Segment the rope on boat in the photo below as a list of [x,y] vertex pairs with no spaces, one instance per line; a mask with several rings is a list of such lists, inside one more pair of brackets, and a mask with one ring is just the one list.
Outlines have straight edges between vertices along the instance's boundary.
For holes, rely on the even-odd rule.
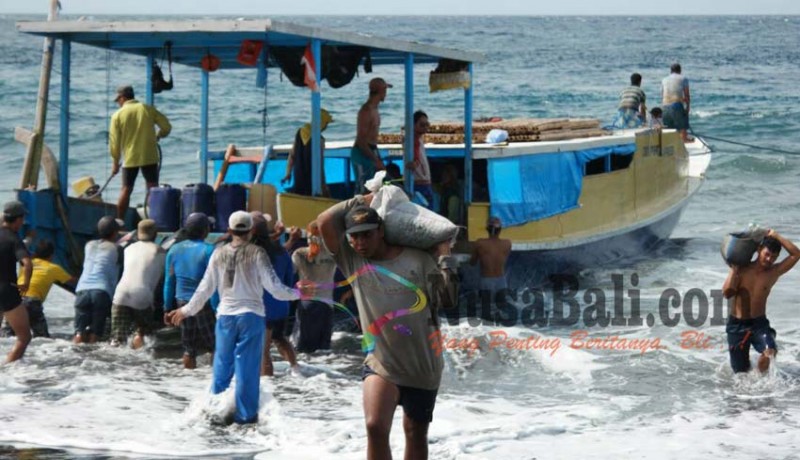
[[794,151],[789,151],[775,148],[760,146],[732,140],[710,136],[705,134],[697,133],[693,132],[691,133],[703,139],[707,139],[722,142],[738,145],[755,149],[769,151],[791,155],[800,155],[800,152]]

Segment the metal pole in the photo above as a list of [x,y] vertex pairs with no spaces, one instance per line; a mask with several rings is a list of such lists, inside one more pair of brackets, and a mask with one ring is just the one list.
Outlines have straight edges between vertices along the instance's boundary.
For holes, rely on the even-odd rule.
[[415,147],[413,113],[414,113],[414,80],[413,76],[414,64],[414,54],[408,53],[405,60],[405,123],[404,154],[403,158],[404,166],[404,183],[406,191],[410,196],[413,196],[414,184],[414,177],[405,166],[414,161],[414,149]]
[[152,85],[153,65],[155,58],[152,52],[146,57],[146,95],[145,102],[149,105],[153,105],[154,101],[154,95]]
[[69,136],[70,98],[71,46],[71,41],[62,39],[61,88],[60,134],[59,145],[59,178],[60,192],[66,201],[68,188]]
[[200,125],[200,183],[208,183],[208,128],[209,100],[209,89],[210,77],[209,72],[205,70],[201,70],[201,102]]
[[316,81],[317,91],[312,91],[312,95],[311,100],[312,104],[311,108],[312,116],[312,196],[320,196],[322,191],[322,177],[321,170],[322,166],[321,147],[321,72],[322,68],[321,57],[321,40],[317,39],[312,39],[312,50],[316,74]]
[[469,87],[465,89],[464,128],[465,161],[464,165],[465,183],[465,192],[464,201],[466,206],[472,203],[472,182],[473,171],[472,148],[472,136],[473,132],[472,128],[473,116],[473,63],[468,63],[469,78],[470,82]]

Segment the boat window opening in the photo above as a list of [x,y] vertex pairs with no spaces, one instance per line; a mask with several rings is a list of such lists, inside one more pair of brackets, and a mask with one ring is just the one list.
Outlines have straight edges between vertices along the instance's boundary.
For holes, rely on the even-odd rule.
[[588,176],[602,174],[609,171],[607,169],[607,164],[608,156],[606,156],[597,158],[586,163],[584,167],[584,176]]
[[616,171],[626,169],[629,167],[633,159],[634,155],[627,155],[611,154],[611,171]]
[[588,176],[602,174],[625,169],[629,167],[633,159],[633,155],[628,155],[610,154],[587,162],[584,167],[584,176]]
[[472,202],[489,202],[488,171],[488,161],[485,159],[478,159],[473,161],[473,188],[472,192],[473,198]]

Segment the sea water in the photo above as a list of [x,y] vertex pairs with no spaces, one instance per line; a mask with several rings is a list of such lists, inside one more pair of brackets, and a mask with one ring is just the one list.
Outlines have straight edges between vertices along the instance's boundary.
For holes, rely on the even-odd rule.
[[[798,194],[798,156],[714,141],[716,152],[705,184],[686,209],[672,238],[654,251],[629,262],[580,272],[575,300],[582,313],[603,296],[610,311],[618,300],[626,324],[588,327],[582,322],[572,325],[482,324],[476,320],[445,321],[440,342],[446,365],[430,433],[430,455],[432,459],[783,458],[800,458],[800,325],[796,300],[798,272],[787,273],[771,291],[768,311],[781,350],[768,375],[732,375],[725,347],[724,318],[727,313],[714,299],[728,272],[717,249],[723,235],[757,221],[793,239],[800,237]],[[364,459],[366,442],[361,397],[359,335],[336,333],[332,352],[299,356],[305,377],[293,376],[276,355],[276,378],[262,378],[261,421],[251,428],[215,424],[232,409],[231,393],[209,397],[210,370],[207,356],[194,371],[182,370],[177,346],[164,332],[141,352],[101,345],[77,347],[70,344],[73,296],[55,288],[45,304],[54,340],[34,339],[23,360],[0,370],[0,456],[35,458],[160,458],[176,456],[205,456],[217,458]],[[800,17],[318,17],[284,18],[302,23],[484,52],[488,60],[475,66],[475,117],[595,117],[609,122],[631,72],[642,73],[648,108],[658,104],[659,81],[678,60],[692,87],[691,125],[697,133],[793,152],[800,152],[800,93],[797,89],[800,55]],[[308,92],[271,73],[266,92],[255,87],[255,71],[211,74],[210,144],[216,151],[231,143],[244,146],[291,142],[296,128],[311,118]],[[100,184],[111,173],[105,137],[116,85],[130,82],[142,93],[144,61],[74,44],[72,70],[70,178],[93,175]],[[18,184],[24,149],[13,141],[13,127],[33,125],[42,39],[16,33],[14,23],[27,17],[4,17],[0,21],[0,157],[5,171],[0,179],[0,198],[9,199]],[[164,141],[163,181],[178,187],[197,178],[196,154],[199,144],[199,70],[175,65],[175,90],[156,96],[157,105],[173,122],[173,133]],[[398,132],[403,120],[403,69],[376,66],[373,75],[360,74],[351,85],[333,91],[323,84],[323,104],[335,117],[326,134],[328,140],[352,140],[358,107],[366,98],[366,79],[380,75],[395,85],[381,107],[383,131]],[[415,104],[435,120],[458,120],[464,111],[461,92],[427,93],[427,66],[417,67]],[[519,318],[540,299],[543,311],[558,311],[552,286],[531,286],[514,301]],[[55,66],[45,141],[58,151],[59,66]],[[391,438],[394,456],[403,455],[401,411],[396,412]],[[118,179],[105,192],[106,199],[117,199]],[[0,338],[0,352],[7,353],[13,341]],[[141,186],[131,202],[142,202]]]

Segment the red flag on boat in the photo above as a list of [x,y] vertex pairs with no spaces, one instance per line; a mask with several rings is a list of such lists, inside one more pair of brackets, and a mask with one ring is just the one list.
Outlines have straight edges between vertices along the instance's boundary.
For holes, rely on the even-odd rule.
[[307,87],[313,91],[318,92],[319,90],[316,80],[316,73],[314,56],[310,44],[308,44],[306,48],[303,56],[301,59],[301,63],[304,67],[304,82]]

